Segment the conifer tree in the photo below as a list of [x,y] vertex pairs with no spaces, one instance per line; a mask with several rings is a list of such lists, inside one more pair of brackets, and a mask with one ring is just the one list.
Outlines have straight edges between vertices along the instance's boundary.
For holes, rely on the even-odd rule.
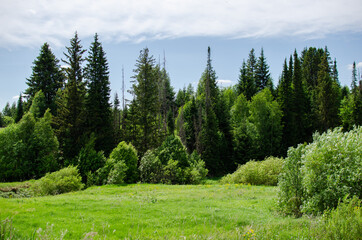
[[121,116],[120,103],[117,92],[115,95],[113,103],[113,110],[112,108],[113,116],[113,128],[115,145],[119,145],[118,144],[121,140]]
[[317,98],[316,102],[318,107],[318,118],[320,126],[320,130],[326,131],[326,130],[337,126],[339,122],[338,110],[339,106],[339,95],[333,85],[333,81],[330,75],[330,69],[328,61],[328,54],[329,53],[325,52],[321,59],[321,62],[319,66],[318,77]]
[[245,62],[245,60],[243,60],[242,66],[240,70],[239,78],[237,87],[238,93],[238,95],[243,94],[249,101],[254,96],[256,92],[256,88],[254,79],[252,78],[252,74],[248,73],[247,66]]
[[76,160],[74,159],[84,144],[85,120],[85,111],[84,107],[85,103],[85,83],[83,80],[83,69],[82,64],[84,60],[83,55],[85,51],[82,47],[76,31],[74,36],[70,41],[70,46],[66,48],[68,53],[64,53],[65,57],[63,61],[67,66],[65,69],[65,73],[67,81],[65,89],[58,92],[57,105],[57,114],[53,121],[55,126],[55,132],[58,138],[61,150],[66,161],[65,163],[76,164]]
[[25,92],[28,96],[30,105],[33,98],[38,91],[41,89],[45,97],[46,103],[47,108],[51,109],[52,114],[55,114],[56,110],[56,106],[55,99],[58,89],[63,88],[64,84],[64,76],[60,69],[59,62],[55,56],[52,52],[48,43],[44,43],[41,48],[40,53],[36,60],[34,60],[32,69],[32,73],[29,79],[27,79],[27,83],[28,87]]
[[15,122],[15,123],[19,122],[23,116],[24,115],[23,102],[22,98],[22,94],[20,93],[17,105],[15,119],[14,118]]
[[266,57],[265,59],[263,48],[262,47],[260,56],[258,59],[256,63],[255,70],[255,83],[257,91],[260,91],[267,87],[272,91],[273,91],[273,86],[269,71],[269,67],[266,61]]
[[137,113],[134,117],[134,124],[137,131],[139,131],[139,142],[131,142],[142,156],[148,149],[156,147],[160,142],[158,127],[159,100],[158,95],[159,92],[157,78],[154,71],[155,63],[153,56],[150,56],[148,48],[146,48],[141,51],[138,60],[137,58],[136,68],[134,71],[132,90],[135,97],[132,106],[134,112]]
[[110,93],[110,86],[108,64],[105,53],[101,44],[98,39],[98,35],[95,33],[94,40],[91,44],[88,57],[86,59],[87,63],[85,69],[85,76],[87,80],[87,94],[85,102],[85,106],[87,115],[87,125],[88,133],[94,133],[96,138],[95,145],[95,150],[98,151],[103,150],[107,156],[114,147],[114,142],[112,132],[111,114]]

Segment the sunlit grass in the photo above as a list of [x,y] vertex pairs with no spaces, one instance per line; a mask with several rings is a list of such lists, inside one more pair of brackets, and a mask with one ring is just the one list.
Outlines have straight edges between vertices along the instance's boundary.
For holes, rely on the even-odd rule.
[[[11,217],[16,230],[21,237],[28,238],[32,237],[35,233],[48,231],[50,238],[59,238],[63,234],[65,239],[81,239],[87,236],[102,239],[185,239],[230,239],[261,238],[268,233],[281,228],[280,233],[289,236],[297,236],[309,226],[309,221],[304,218],[299,219],[285,218],[275,213],[275,202],[277,191],[276,187],[253,186],[238,184],[230,184],[220,185],[213,181],[209,181],[204,185],[160,185],[138,184],[119,186],[115,185],[89,188],[84,191],[60,195],[34,198],[10,199],[0,199],[0,219]],[[250,229],[254,230],[251,234]]]

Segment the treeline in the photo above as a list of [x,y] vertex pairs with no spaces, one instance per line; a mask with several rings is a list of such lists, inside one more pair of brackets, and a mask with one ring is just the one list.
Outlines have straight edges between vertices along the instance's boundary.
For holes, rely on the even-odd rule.
[[[217,87],[217,75],[212,65],[210,48],[208,48],[206,66],[195,91],[191,85],[175,93],[168,73],[163,65],[157,64],[147,48],[141,50],[135,66],[130,92],[132,99],[126,103],[120,101],[117,94],[111,105],[108,62],[97,33],[86,55],[76,32],[61,61],[68,67],[62,68],[47,43],[42,46],[38,57],[33,61],[33,73],[27,80],[28,87],[25,91],[26,101],[20,96],[17,104],[7,104],[0,116],[0,126],[7,127],[0,131],[1,152],[12,152],[0,159],[1,172],[5,169],[9,174],[0,176],[2,181],[21,180],[33,177],[38,178],[48,171],[71,165],[78,165],[84,177],[89,171],[94,173],[106,164],[106,159],[121,141],[129,142],[135,147],[139,160],[145,155],[147,160],[152,153],[157,158],[172,148],[185,148],[187,155],[197,159],[201,156],[211,176],[221,175],[236,169],[238,164],[242,164],[252,159],[260,160],[268,156],[285,156],[288,147],[312,140],[312,134],[316,131],[322,132],[340,125],[346,130],[362,123],[362,84],[353,63],[351,88],[339,84],[336,60],[332,61],[328,49],[305,48],[300,55],[296,52],[285,60],[278,85],[274,87],[269,71],[269,67],[262,48],[258,58],[252,48],[247,59],[242,62],[238,83],[232,87],[222,88]],[[25,157],[31,171],[25,169],[23,174],[11,175]],[[169,135],[177,135],[183,144],[172,144],[166,150],[159,146],[165,146]],[[16,148],[17,144],[23,143],[27,133],[32,135],[26,140],[29,144],[40,139],[35,147]],[[90,164],[85,156],[86,149],[90,153],[105,155]],[[41,146],[45,143],[43,137],[54,139],[54,143],[43,151]],[[32,129],[36,129],[36,124],[43,124],[42,130],[26,130],[27,121],[33,123]],[[163,169],[167,169],[169,160],[178,161],[170,152],[168,161],[163,161]],[[33,170],[44,164],[48,166],[39,171]],[[176,167],[181,164],[170,162]]]

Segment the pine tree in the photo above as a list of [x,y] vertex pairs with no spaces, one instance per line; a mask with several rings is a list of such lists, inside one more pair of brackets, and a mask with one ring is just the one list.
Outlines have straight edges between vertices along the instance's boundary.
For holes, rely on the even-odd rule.
[[154,71],[155,63],[153,56],[150,56],[148,48],[146,48],[141,51],[136,64],[136,68],[134,71],[132,90],[135,96],[134,103],[132,106],[137,114],[135,116],[134,123],[136,128],[140,133],[139,143],[131,142],[142,156],[148,149],[156,147],[160,142],[158,130],[159,101],[158,94],[159,92],[157,78]]
[[113,103],[113,110],[112,108],[113,116],[113,128],[115,145],[119,145],[118,144],[121,140],[121,112],[119,106],[120,108],[120,103],[117,92],[115,95]]
[[269,67],[266,61],[266,57],[265,59],[263,48],[262,47],[260,56],[258,59],[256,63],[255,70],[255,83],[257,91],[260,91],[267,87],[272,91],[273,91],[273,86],[269,71]]
[[22,98],[22,94],[20,93],[17,105],[15,119],[14,118],[15,122],[15,123],[19,122],[23,116],[24,115],[23,102]]
[[63,88],[64,84],[64,76],[60,69],[59,62],[55,56],[52,52],[48,43],[44,43],[44,44],[41,48],[40,53],[36,60],[33,62],[34,66],[32,68],[32,74],[28,80],[27,78],[27,82],[28,88],[24,91],[28,95],[29,101],[30,105],[32,100],[38,90],[42,90],[46,100],[46,106],[51,109],[52,114],[55,114],[56,110],[56,106],[55,99],[58,89]]
[[94,133],[96,138],[95,145],[95,150],[98,151],[103,150],[107,156],[114,147],[114,142],[112,132],[111,114],[110,93],[110,86],[108,64],[105,53],[101,44],[98,39],[98,35],[95,33],[94,40],[91,44],[89,51],[89,54],[86,60],[87,62],[85,69],[85,76],[87,80],[87,94],[85,102],[85,106],[87,115],[87,125],[88,133]]
[[66,59],[62,61],[68,65],[65,69],[67,82],[64,90],[58,92],[57,105],[57,116],[54,118],[55,132],[57,136],[63,153],[63,157],[66,161],[65,163],[77,164],[75,158],[84,144],[85,120],[85,111],[84,107],[85,97],[85,83],[83,80],[83,71],[82,64],[84,60],[83,55],[85,51],[83,50],[79,39],[76,32],[75,35],[70,41],[70,46],[66,48],[68,53],[64,53]]

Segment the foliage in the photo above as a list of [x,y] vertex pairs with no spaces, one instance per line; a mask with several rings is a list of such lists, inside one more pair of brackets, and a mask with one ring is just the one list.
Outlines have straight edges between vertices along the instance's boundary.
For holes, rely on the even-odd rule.
[[20,122],[9,126],[0,131],[0,180],[5,181],[24,180],[32,178],[37,178],[41,177],[47,172],[56,170],[58,166],[56,161],[58,150],[58,142],[51,126],[51,120],[52,116],[48,110],[41,119],[35,120],[31,113],[26,113]]
[[41,118],[44,114],[46,110],[46,105],[44,93],[43,94],[42,90],[39,90],[35,95],[33,99],[32,104],[30,107],[29,112],[32,113],[35,118]]
[[81,190],[84,186],[84,184],[82,184],[81,177],[78,171],[77,167],[70,166],[57,171],[52,173],[48,173],[43,177],[33,183],[32,188],[33,192],[37,195],[43,196],[46,195],[55,195],[75,191]]
[[154,151],[148,150],[145,154],[141,159],[139,168],[140,174],[140,180],[143,182],[152,183],[156,183],[161,182],[162,174],[162,164],[160,160],[156,155]]
[[83,183],[89,182],[87,178],[88,178],[89,173],[95,173],[99,168],[103,167],[106,161],[106,159],[103,153],[104,152],[98,152],[94,149],[95,139],[94,135],[91,135],[91,137],[89,141],[85,146],[85,147],[81,149],[77,157],[77,162],[80,174],[82,177]]
[[327,209],[331,209],[337,207],[338,201],[347,195],[361,198],[362,160],[361,152],[362,148],[360,141],[362,137],[362,127],[356,127],[348,132],[343,133],[340,127],[322,134],[315,134],[313,143],[305,146],[300,145],[297,149],[291,148],[288,152],[288,156],[283,167],[283,172],[281,176],[280,183],[279,205],[285,213],[290,214],[300,215],[300,212],[316,214],[320,213]]
[[[115,163],[114,168],[113,170],[122,169],[120,168],[126,166],[127,168],[125,173],[125,177],[124,179],[126,183],[133,183],[137,181],[138,179],[138,171],[137,167],[138,161],[137,152],[135,148],[134,148],[132,144],[128,144],[124,141],[119,143],[117,147],[111,152],[109,159]],[[125,165],[119,164],[117,164],[123,161]]]
[[96,138],[95,145],[95,149],[98,151],[103,150],[107,155],[111,152],[114,143],[113,139],[112,128],[111,114],[110,93],[109,69],[107,59],[101,43],[98,40],[98,35],[95,33],[94,40],[91,44],[88,57],[87,58],[87,64],[85,68],[85,77],[87,81],[87,94],[85,99],[86,121],[87,129],[89,133],[94,133]]
[[186,149],[178,136],[170,135],[159,148],[153,151],[147,151],[141,160],[139,168],[142,182],[174,184],[182,184],[191,183],[196,184],[201,182],[207,175],[208,171],[205,167],[205,162],[201,160],[199,154],[195,151],[190,155],[188,155]]
[[250,161],[245,164],[240,166],[234,173],[224,176],[221,180],[222,183],[238,183],[258,185],[263,185],[276,186],[278,182],[278,177],[281,171],[283,163],[283,159],[273,157],[269,157],[262,161],[253,161],[255,160]]
[[312,235],[317,239],[360,239],[362,235],[362,215],[361,200],[356,197],[354,197],[351,199],[344,198],[342,202],[339,202],[337,208],[324,212],[323,216]]
[[29,79],[27,79],[27,83],[28,87],[25,92],[28,96],[31,103],[36,93],[40,90],[44,93],[45,99],[46,109],[50,107],[52,114],[56,114],[56,108],[55,99],[58,89],[62,88],[64,84],[64,76],[60,68],[59,61],[52,52],[50,47],[48,43],[44,43],[41,48],[39,56],[34,60],[32,69],[32,73]]

